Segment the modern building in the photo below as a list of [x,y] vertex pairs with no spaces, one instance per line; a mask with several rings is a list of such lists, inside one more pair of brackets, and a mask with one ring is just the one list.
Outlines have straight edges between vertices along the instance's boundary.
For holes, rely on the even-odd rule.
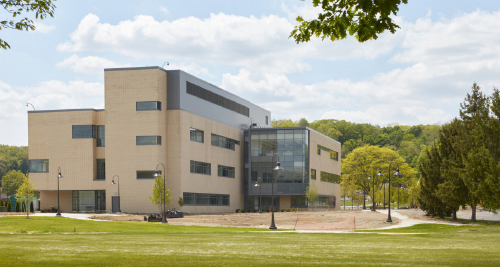
[[[319,196],[318,203],[309,203],[339,209],[340,173],[340,143],[306,127],[284,128],[271,128],[271,112],[180,70],[165,70],[159,67],[105,69],[105,109],[89,109],[28,111],[30,177],[40,195],[42,209],[57,207],[59,190],[61,212],[112,212],[145,213],[158,212],[159,208],[148,201],[154,186],[154,175],[157,168],[165,178],[173,200],[167,205],[167,209],[180,208],[177,202],[181,196],[186,203],[182,210],[188,213],[210,213],[233,212],[237,209],[257,209],[262,195],[262,208],[267,208],[271,202],[271,177],[275,177],[274,191],[276,208],[306,208],[305,188],[309,185],[317,185]],[[284,170],[273,172],[278,156]]]

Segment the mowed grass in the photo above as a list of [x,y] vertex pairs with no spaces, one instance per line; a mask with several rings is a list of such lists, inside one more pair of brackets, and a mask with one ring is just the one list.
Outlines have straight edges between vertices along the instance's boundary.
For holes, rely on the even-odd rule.
[[0,266],[159,266],[323,266],[332,265],[355,266],[375,266],[379,265],[404,266],[500,266],[500,225],[494,224],[456,226],[427,224],[402,229],[386,230],[381,233],[321,233],[271,232],[267,230],[246,228],[164,225],[157,223],[108,222],[87,221],[48,217],[35,217],[28,220],[21,217],[1,217],[0,222]]

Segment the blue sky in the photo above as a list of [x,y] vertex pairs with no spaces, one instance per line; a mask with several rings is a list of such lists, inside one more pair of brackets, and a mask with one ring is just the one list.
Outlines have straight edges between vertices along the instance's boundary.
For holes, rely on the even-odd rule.
[[[335,43],[315,39],[308,43],[298,44],[288,37],[298,15],[308,18],[314,17],[318,10],[313,8],[310,0],[257,1],[56,1],[55,17],[37,22],[37,30],[33,32],[2,30],[0,36],[10,44],[12,49],[0,50],[0,144],[27,145],[27,102],[32,103],[37,110],[84,108],[104,108],[103,69],[111,67],[162,66],[164,62],[171,62],[167,69],[181,69],[246,99],[271,111],[273,119],[343,119],[354,122],[384,125],[397,123],[405,125],[445,123],[458,115],[459,106],[473,82],[477,82],[487,94],[500,85],[500,2],[493,0],[474,1],[424,0],[410,0],[408,5],[402,5],[396,19],[401,28],[396,34],[385,33],[377,40],[359,44],[352,37]],[[0,11],[0,16],[6,16],[5,11]]]

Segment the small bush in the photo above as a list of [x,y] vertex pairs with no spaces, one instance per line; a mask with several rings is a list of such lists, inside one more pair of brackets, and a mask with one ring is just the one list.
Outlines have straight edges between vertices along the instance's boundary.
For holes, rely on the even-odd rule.
[[258,209],[254,209],[253,212],[257,213],[258,211]]
[[243,209],[242,208],[241,213],[245,213],[245,209]]
[[2,200],[0,197],[0,206],[4,206],[3,198]]
[[33,213],[34,212],[34,208],[33,201],[31,201],[30,204],[30,212]]
[[286,209],[287,212],[291,212],[290,211],[289,207],[288,209]]
[[298,210],[298,208],[293,208],[293,212],[299,211]]
[[237,209],[236,208],[235,213],[239,213],[240,211],[240,209]]
[[276,208],[275,210],[274,208],[274,212],[277,212]]
[[281,212],[285,212],[285,209],[280,209]]
[[12,211],[10,200],[9,200],[7,204],[7,211],[10,212]]
[[19,202],[16,202],[15,208],[15,212],[20,212],[20,209]]

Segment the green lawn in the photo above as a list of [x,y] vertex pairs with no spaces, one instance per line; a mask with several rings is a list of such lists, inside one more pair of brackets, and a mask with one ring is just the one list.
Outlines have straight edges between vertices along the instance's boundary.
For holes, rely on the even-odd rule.
[[[48,217],[35,217],[29,220],[17,217],[0,217],[0,266],[10,265],[25,266],[210,266],[222,265],[227,266],[278,266],[302,265],[307,266],[343,265],[348,266],[378,265],[407,266],[500,266],[500,225],[495,223],[463,226],[433,225],[418,225],[403,229],[378,231],[382,233],[357,233],[341,234],[272,232],[260,229],[163,225],[156,223],[104,222],[87,221]],[[398,233],[394,235],[387,232]]]

